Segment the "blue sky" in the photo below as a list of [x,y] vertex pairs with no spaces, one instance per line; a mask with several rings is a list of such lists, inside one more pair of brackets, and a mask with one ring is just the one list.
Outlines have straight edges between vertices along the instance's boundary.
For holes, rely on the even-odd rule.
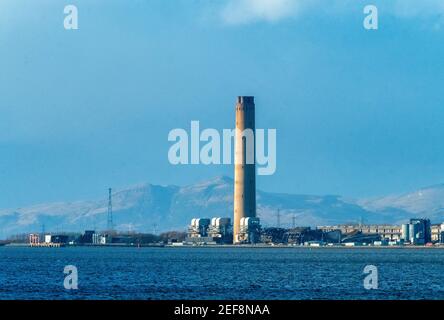
[[[339,194],[352,197],[368,197],[408,191],[424,186],[444,182],[444,97],[442,93],[444,72],[444,4],[437,0],[417,2],[412,0],[372,1],[379,8],[379,31],[367,31],[362,26],[364,7],[369,1],[245,0],[173,0],[106,0],[64,2],[59,0],[2,0],[0,4],[0,208],[16,207],[42,202],[102,197],[108,186],[121,187],[147,181],[157,184],[188,184],[223,174],[232,176],[232,166],[171,166],[168,161],[168,132],[175,128],[189,128],[191,120],[199,120],[202,127],[221,129],[234,127],[234,101],[238,95],[255,95],[257,107],[257,128],[277,128],[277,172],[272,176],[258,177],[258,187],[268,191],[316,194]],[[63,7],[72,3],[79,9],[79,31],[66,31],[63,27]]]

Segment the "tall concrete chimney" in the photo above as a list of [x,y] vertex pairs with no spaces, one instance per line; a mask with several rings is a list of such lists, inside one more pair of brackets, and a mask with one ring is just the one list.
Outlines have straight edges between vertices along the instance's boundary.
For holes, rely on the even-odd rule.
[[238,235],[240,230],[240,220],[244,217],[256,217],[256,184],[255,179],[256,175],[255,160],[255,110],[254,97],[250,96],[241,96],[237,98],[236,109],[236,123],[235,146],[234,201],[234,215],[233,238],[233,243],[239,243]]

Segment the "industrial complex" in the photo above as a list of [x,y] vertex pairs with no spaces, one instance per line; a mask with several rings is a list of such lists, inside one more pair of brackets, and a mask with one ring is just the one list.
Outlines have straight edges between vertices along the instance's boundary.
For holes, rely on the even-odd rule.
[[242,218],[240,231],[241,239],[251,239],[251,242],[244,241],[233,245],[233,226],[230,218],[221,218],[217,217],[211,219],[201,218],[192,219],[186,233],[176,232],[162,236],[158,236],[151,234],[107,232],[97,232],[89,229],[82,234],[42,234],[34,233],[29,235],[27,240],[30,246],[37,247],[59,247],[69,245],[98,246],[169,246],[234,245],[238,246],[243,244],[263,246],[307,246],[311,247],[332,246],[352,247],[357,246],[437,246],[444,245],[444,224],[430,224],[429,219],[411,219],[409,223],[398,226],[392,225],[370,225],[352,224],[327,226],[286,228],[272,227],[263,228],[258,224],[249,223],[249,218]]
[[[290,229],[279,228],[279,222],[277,228],[261,228],[260,221],[256,214],[256,170],[254,161],[248,161],[250,156],[254,159],[255,141],[248,141],[248,135],[244,132],[248,130],[255,135],[255,106],[254,97],[248,96],[239,96],[235,108],[236,119],[234,189],[234,219],[232,229],[230,223],[230,218],[218,218],[208,219],[196,218],[192,219],[184,244],[254,244],[258,243],[275,244],[309,245],[313,246],[343,244],[348,246],[359,245],[401,245],[405,244],[420,245],[435,243],[444,243],[444,225],[431,225],[428,219],[411,219],[409,223],[401,226],[381,225],[352,225],[320,226],[315,229],[294,226]],[[223,221],[223,228],[221,229],[218,221]]]
[[[259,224],[245,226],[243,230],[248,230],[248,238],[256,240],[253,242],[242,242],[236,244],[242,244],[287,245],[310,246],[316,247],[323,246],[402,246],[406,245],[413,246],[427,246],[444,244],[444,224],[435,224],[431,225],[429,219],[411,219],[409,223],[400,226],[390,225],[341,225],[309,227],[280,228],[276,227],[261,228]],[[211,219],[193,219],[188,235],[183,244],[192,245],[231,244],[230,234],[225,233],[216,235],[208,233],[211,228],[206,222]],[[229,233],[231,229],[228,224],[224,230]],[[242,235],[242,227],[240,233]]]
[[152,234],[119,234],[114,229],[112,209],[112,196],[111,189],[108,190],[107,232],[97,232],[93,230],[86,231],[80,235],[52,234],[30,234],[28,240],[29,246],[57,247],[67,245],[93,245],[97,246],[118,245],[138,246],[154,244],[161,245],[256,245],[327,246],[428,246],[444,244],[444,224],[433,224],[426,218],[412,219],[403,225],[375,225],[355,224],[309,227],[297,227],[293,218],[293,228],[280,228],[279,211],[277,227],[263,228],[256,213],[256,180],[255,149],[255,102],[253,96],[239,96],[236,101],[235,110],[236,129],[235,134],[234,194],[233,217],[193,218],[188,227],[186,233],[172,232],[160,237]]

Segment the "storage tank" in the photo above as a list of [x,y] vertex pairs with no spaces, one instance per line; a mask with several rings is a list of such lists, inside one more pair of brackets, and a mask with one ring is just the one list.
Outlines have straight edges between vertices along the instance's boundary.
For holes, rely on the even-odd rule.
[[418,239],[419,234],[420,224],[416,223],[414,223],[409,225],[409,239],[412,244],[416,244]]
[[405,241],[409,241],[410,239],[409,232],[409,228],[410,228],[409,224],[402,224],[402,230],[401,239],[403,239]]

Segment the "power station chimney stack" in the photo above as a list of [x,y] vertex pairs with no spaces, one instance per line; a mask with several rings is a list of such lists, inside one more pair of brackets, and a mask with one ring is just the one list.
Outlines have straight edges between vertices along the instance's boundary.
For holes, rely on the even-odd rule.
[[234,213],[233,236],[233,243],[239,243],[240,224],[241,218],[252,217],[256,217],[256,191],[255,144],[255,108],[254,97],[250,96],[238,96],[236,106],[236,122],[235,145],[235,170],[234,177],[235,181],[234,188]]

